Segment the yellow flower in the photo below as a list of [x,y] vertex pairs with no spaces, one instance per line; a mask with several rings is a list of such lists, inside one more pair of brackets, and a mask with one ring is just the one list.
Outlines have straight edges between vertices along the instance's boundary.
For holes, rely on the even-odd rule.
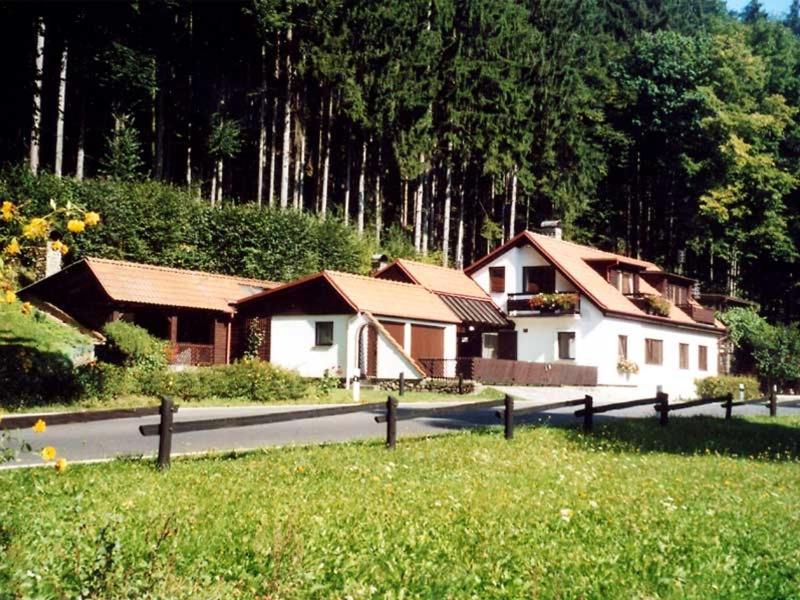
[[52,250],[56,251],[60,251],[62,247],[62,242],[59,240],[55,240],[57,241],[52,242],[51,247]]
[[4,201],[2,204],[2,216],[3,220],[7,221],[11,221],[13,217],[13,213],[15,209],[15,207],[13,203],[9,201]]
[[30,239],[45,238],[48,233],[48,224],[45,218],[33,218],[30,222],[23,227],[23,235]]
[[51,446],[47,446],[42,449],[40,453],[42,459],[48,462],[54,460],[56,456],[56,452],[55,448]]
[[42,419],[38,419],[32,428],[34,432],[39,433],[43,433],[46,429],[46,424]]
[[84,216],[84,223],[89,226],[93,226],[97,225],[100,221],[100,216],[97,212],[89,211]]
[[10,255],[16,255],[20,254],[21,250],[19,243],[16,237],[11,239],[11,242],[5,247],[5,252]]
[[59,458],[55,463],[54,467],[56,471],[60,473],[66,470],[68,465],[67,460],[63,458]]
[[62,254],[62,255],[66,255],[69,251],[69,246],[65,244],[61,243],[59,247],[59,249]]
[[86,224],[85,222],[79,220],[73,219],[68,221],[67,228],[70,232],[77,234],[77,233],[81,233],[85,230]]
[[23,314],[28,315],[32,312],[32,307],[30,302],[24,302],[21,309]]
[[15,293],[11,290],[6,290],[5,295],[5,301],[10,304],[14,303],[16,301],[17,297]]

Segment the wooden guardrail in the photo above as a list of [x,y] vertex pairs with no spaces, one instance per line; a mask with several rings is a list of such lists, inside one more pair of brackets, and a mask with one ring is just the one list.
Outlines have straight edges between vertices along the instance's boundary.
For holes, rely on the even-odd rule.
[[[107,420],[129,418],[136,418],[161,414],[160,406],[125,409],[115,409],[92,411],[83,411],[71,413],[40,414],[19,416],[3,416],[0,420],[0,430],[21,429],[32,427],[40,418],[50,426],[54,425],[75,424]],[[173,409],[177,412],[177,406]]]

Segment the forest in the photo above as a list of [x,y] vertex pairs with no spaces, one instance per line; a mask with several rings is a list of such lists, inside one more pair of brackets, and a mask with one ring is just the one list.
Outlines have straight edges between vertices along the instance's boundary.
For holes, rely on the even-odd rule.
[[[341,238],[355,262],[366,260],[349,236],[380,246],[404,237],[416,255],[461,268],[525,228],[536,229],[542,220],[560,219],[567,239],[647,259],[699,280],[704,291],[718,291],[755,300],[769,317],[782,320],[800,319],[800,190],[800,0],[782,18],[769,17],[756,0],[734,15],[718,0],[298,0],[203,1],[141,0],[129,2],[0,2],[0,50],[3,57],[0,132],[0,192],[37,194],[85,183],[101,196],[111,183],[129,184],[149,197],[142,204],[158,211],[151,186],[169,187],[170,203],[200,203],[219,212],[220,218],[202,217],[214,234],[192,231],[213,258],[226,243],[225,236],[253,230],[268,245],[269,231],[255,231],[260,211],[273,216],[265,220],[292,232],[293,221],[318,223],[315,235]],[[148,217],[148,208],[128,208],[123,228]],[[236,267],[260,276],[252,255],[242,255]],[[197,265],[190,258],[165,255],[162,263]],[[276,264],[277,277],[297,274]],[[102,206],[114,210],[107,193]],[[133,251],[119,257],[142,258]]]

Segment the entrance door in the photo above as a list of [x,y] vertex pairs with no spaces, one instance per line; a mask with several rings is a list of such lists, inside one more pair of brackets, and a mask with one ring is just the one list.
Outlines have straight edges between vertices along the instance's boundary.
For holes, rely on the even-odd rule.
[[517,332],[514,330],[502,330],[498,332],[498,349],[497,354],[498,358],[503,359],[517,360]]

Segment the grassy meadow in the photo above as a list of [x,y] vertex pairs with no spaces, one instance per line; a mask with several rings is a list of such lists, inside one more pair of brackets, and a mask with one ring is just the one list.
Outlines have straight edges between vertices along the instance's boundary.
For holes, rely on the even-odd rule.
[[72,466],[60,474],[49,468],[0,472],[0,597],[51,598],[437,598],[800,598],[800,418],[724,421],[706,418],[675,418],[664,431],[652,420],[611,421],[588,438],[575,429],[521,427],[509,443],[496,428],[425,439],[401,439],[396,451],[387,451],[377,442],[267,450],[245,454],[176,460],[170,472],[155,472],[152,462],[128,461]]

